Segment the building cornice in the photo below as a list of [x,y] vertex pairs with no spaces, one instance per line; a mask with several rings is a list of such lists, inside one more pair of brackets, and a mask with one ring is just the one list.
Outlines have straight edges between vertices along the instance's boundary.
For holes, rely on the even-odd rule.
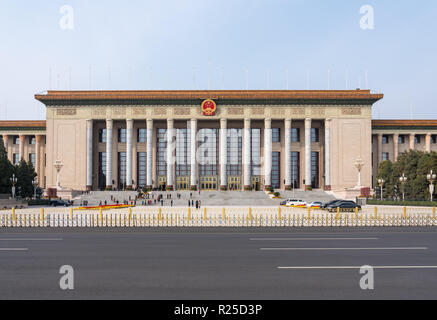
[[49,91],[43,94],[39,94],[35,95],[35,99],[47,105],[59,105],[74,104],[88,102],[111,104],[115,102],[119,104],[136,104],[141,103],[148,104],[152,103],[161,104],[170,104],[183,101],[187,103],[198,103],[203,100],[208,99],[212,99],[218,102],[224,101],[228,104],[234,102],[237,104],[254,104],[258,103],[269,104],[285,104],[289,103],[316,104],[372,104],[383,98],[383,94],[375,94],[370,92],[370,90],[194,90],[179,90],[177,91]]

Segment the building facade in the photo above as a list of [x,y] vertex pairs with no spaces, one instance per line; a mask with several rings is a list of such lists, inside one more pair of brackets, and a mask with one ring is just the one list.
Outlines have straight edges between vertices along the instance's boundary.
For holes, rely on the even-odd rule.
[[46,106],[47,120],[40,122],[0,122],[0,133],[3,137],[11,162],[22,158],[35,162],[41,186],[47,188],[56,186],[56,170],[53,164],[58,159],[63,165],[60,175],[62,187],[77,190],[134,189],[143,187],[178,190],[262,190],[269,187],[277,189],[320,189],[338,191],[355,187],[358,179],[354,164],[359,158],[364,164],[361,174],[361,185],[371,187],[380,162],[386,159],[395,160],[395,155],[411,148],[427,151],[436,150],[437,121],[420,121],[372,120],[372,105],[383,98],[383,94],[373,94],[369,90],[325,91],[288,91],[52,91],[34,96]]

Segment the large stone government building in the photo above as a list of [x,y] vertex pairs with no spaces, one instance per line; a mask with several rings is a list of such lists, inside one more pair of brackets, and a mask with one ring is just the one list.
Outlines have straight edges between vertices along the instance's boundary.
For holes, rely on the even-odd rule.
[[378,164],[385,159],[395,160],[398,154],[408,149],[436,150],[437,121],[372,120],[372,105],[383,98],[383,94],[372,94],[370,90],[322,91],[245,91],[49,91],[34,97],[46,106],[47,121],[0,121],[0,129],[10,160],[15,163],[22,159],[33,161],[41,187],[48,188],[56,186],[57,173],[53,163],[58,160],[63,164],[60,174],[62,187],[74,190],[128,189],[142,187],[181,190],[199,188],[203,190],[262,190],[266,187],[281,189],[320,189],[338,191],[357,186],[357,171],[354,164],[358,159],[362,159],[361,185],[372,187]]

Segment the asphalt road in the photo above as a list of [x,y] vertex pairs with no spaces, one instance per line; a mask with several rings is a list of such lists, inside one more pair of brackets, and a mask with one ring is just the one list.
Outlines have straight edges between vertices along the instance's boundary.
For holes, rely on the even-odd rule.
[[[207,229],[54,229],[18,229],[0,230],[0,299],[216,299],[437,299],[437,228],[390,228],[268,229],[229,229],[225,228]],[[359,285],[361,275],[358,269],[364,265],[374,266],[374,290],[362,290]],[[71,265],[74,270],[74,290],[60,290],[59,281],[62,276],[59,272],[62,265]]]

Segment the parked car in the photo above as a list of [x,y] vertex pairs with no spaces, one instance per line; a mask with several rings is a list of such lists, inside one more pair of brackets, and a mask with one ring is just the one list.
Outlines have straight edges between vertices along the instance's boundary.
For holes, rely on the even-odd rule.
[[316,201],[312,201],[314,202],[310,202],[306,204],[306,207],[309,208],[321,208],[322,204],[322,202]]
[[58,206],[67,207],[71,206],[70,202],[64,200],[60,200],[58,199],[56,200],[51,200],[50,202],[50,206],[56,207]]
[[305,208],[306,206],[306,202],[302,200],[292,199],[287,199],[284,205],[288,207],[294,207]]
[[341,201],[343,200],[335,199],[337,200],[332,200],[326,203],[322,204],[321,208],[324,209],[325,209],[329,206],[336,203],[337,202]]
[[360,211],[361,210],[361,206],[357,204],[353,201],[344,200],[340,200],[327,206],[326,209],[329,211],[333,211],[338,209],[339,207],[340,209],[340,211],[354,211],[357,207]]

